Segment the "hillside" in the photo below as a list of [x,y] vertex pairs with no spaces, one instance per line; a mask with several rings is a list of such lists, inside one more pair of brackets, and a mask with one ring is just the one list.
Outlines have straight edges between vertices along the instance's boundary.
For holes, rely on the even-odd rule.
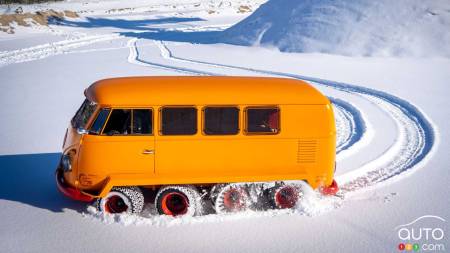
[[383,0],[379,1],[363,0],[348,1],[342,0],[337,1],[327,0],[271,0],[263,5],[250,16],[229,29],[224,33],[223,40],[229,43],[241,45],[259,45],[275,47],[282,51],[291,52],[316,52],[356,56],[441,56],[450,57],[450,1],[440,0],[433,1],[411,0],[401,0],[397,1]]

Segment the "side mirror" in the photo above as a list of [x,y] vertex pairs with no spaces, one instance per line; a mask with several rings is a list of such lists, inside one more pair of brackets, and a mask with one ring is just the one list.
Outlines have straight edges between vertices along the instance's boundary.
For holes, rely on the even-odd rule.
[[85,129],[80,127],[81,128],[77,128],[77,133],[81,135],[88,134],[89,132],[89,131]]

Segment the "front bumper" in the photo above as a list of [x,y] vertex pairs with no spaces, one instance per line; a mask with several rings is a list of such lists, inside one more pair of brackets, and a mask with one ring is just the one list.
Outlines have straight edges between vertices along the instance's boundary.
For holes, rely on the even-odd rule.
[[338,186],[336,181],[334,180],[333,180],[331,185],[327,186],[324,186],[319,189],[322,194],[325,195],[336,195],[336,194],[339,190],[339,186]]
[[63,175],[63,171],[61,168],[57,168],[55,172],[56,182],[58,190],[64,195],[74,200],[86,202],[90,202],[94,200],[94,198],[81,192],[81,191],[71,186],[66,183]]

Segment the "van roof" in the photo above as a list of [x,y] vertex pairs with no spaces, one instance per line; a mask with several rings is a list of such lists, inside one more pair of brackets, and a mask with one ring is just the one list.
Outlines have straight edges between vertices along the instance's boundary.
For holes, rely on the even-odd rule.
[[268,104],[329,104],[329,100],[309,84],[303,81],[293,79],[281,78],[255,77],[195,76],[153,76],[149,77],[126,77],[106,79],[97,81],[84,91],[89,100],[105,106],[137,106],[160,105],[208,105]]

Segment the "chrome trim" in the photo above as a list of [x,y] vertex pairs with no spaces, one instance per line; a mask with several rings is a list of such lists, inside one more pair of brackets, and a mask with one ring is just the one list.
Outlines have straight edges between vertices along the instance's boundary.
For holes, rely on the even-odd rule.
[[77,128],[77,133],[81,135],[88,134],[89,132],[89,131],[81,127],[79,128]]
[[154,154],[154,150],[145,149],[142,153],[143,154]]

